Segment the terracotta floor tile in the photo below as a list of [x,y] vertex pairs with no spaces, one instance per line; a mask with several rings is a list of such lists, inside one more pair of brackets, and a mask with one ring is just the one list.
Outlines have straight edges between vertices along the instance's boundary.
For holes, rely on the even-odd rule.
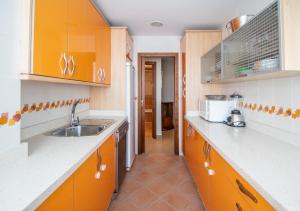
[[117,203],[115,202],[109,207],[108,211],[141,211],[138,208],[131,203],[127,201],[122,201]]
[[199,199],[197,200],[192,200],[186,208],[185,211],[204,211],[206,210],[201,200]]
[[145,171],[147,170],[143,171],[139,173],[134,177],[136,181],[139,181],[137,182],[144,184],[142,185],[146,185],[152,183],[154,181],[159,179],[159,176],[153,172],[149,171]]
[[151,191],[159,196],[160,196],[166,193],[171,189],[172,189],[172,186],[170,184],[166,183],[164,179],[159,179],[155,181],[147,186],[150,191],[151,189]]
[[182,194],[178,191],[170,191],[172,192],[168,192],[162,199],[169,203],[171,205],[178,210],[183,210],[188,206],[189,202],[189,200]]
[[138,182],[133,179],[127,178],[126,178],[123,183],[121,187],[121,192],[131,193],[142,187],[142,185]]
[[164,136],[157,140],[153,140],[150,132],[146,138],[146,154],[137,156],[131,171],[127,174],[118,197],[117,199],[113,200],[108,211],[184,211],[204,211],[202,203],[199,197],[192,179],[184,160],[174,155],[173,149],[173,131],[163,131]]
[[165,202],[163,201],[158,201],[154,203],[146,210],[151,211],[177,211],[174,209],[169,205]]
[[149,204],[155,200],[157,196],[156,196],[149,190],[145,188],[143,188],[139,190],[130,195],[129,201],[131,201],[136,207],[140,208],[148,206]]
[[197,191],[197,190],[194,183],[192,182],[194,181],[186,181],[180,185],[177,189],[181,191],[183,193],[189,195],[193,195],[198,194]]

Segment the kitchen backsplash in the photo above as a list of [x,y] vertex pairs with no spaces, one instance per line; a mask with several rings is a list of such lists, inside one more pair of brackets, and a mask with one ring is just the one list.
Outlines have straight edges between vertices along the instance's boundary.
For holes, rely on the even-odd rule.
[[71,111],[72,105],[75,100],[80,100],[80,103],[77,107],[76,112],[80,112],[85,111],[89,109],[89,87],[83,86],[73,85],[57,84],[37,82],[28,81],[24,81],[21,85],[22,94],[21,95],[21,113],[22,111],[21,129],[27,128],[43,123],[62,118],[70,118]]
[[300,135],[300,77],[296,77],[292,78],[285,78],[254,81],[226,84],[222,85],[222,92],[227,95],[231,94],[236,91],[243,95],[244,97],[243,109],[246,121],[256,122],[265,125],[291,133]]

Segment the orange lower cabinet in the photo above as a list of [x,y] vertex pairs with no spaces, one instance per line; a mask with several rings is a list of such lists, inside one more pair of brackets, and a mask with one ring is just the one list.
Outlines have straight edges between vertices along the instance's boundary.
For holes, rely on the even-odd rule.
[[74,206],[73,187],[73,176],[72,176],[66,180],[57,190],[36,209],[36,211],[50,211],[59,210],[68,211],[72,211],[74,210]]
[[187,128],[186,132],[187,136],[185,143],[186,144],[185,149],[186,150],[185,157],[189,167],[189,169],[197,186],[200,195],[203,201],[205,206],[208,211],[232,211],[230,210],[242,211],[254,210],[271,211],[276,210],[251,186],[224,160],[205,140],[201,135],[191,128]]
[[115,155],[116,145],[115,141],[114,136],[112,136],[101,146],[100,151],[102,159],[101,170],[101,178],[103,181],[101,188],[101,198],[104,202],[100,204],[100,209],[98,210],[103,210],[103,211],[107,209],[110,203],[112,196],[113,193],[115,189]]
[[102,182],[101,177],[97,179],[97,173],[98,159],[97,152],[94,152],[88,159],[85,163],[80,166],[78,170],[74,174],[74,210],[79,211],[83,211],[87,210],[92,211],[100,210],[100,204],[102,200],[100,197]]
[[105,211],[108,207],[114,190],[115,152],[115,142],[113,136],[112,136],[94,153],[91,156],[74,174],[74,205],[75,211]]
[[252,210],[249,204],[244,200],[231,183],[225,175],[224,168],[224,162],[222,158],[218,155],[213,148],[210,153],[211,158],[211,162],[210,169],[214,171],[210,176],[211,184],[210,182],[211,197],[211,201],[216,203],[211,203],[209,209],[211,211],[228,210],[244,211],[248,211]]
[[239,195],[255,210],[272,211],[276,210],[248,183],[220,156],[217,152],[213,150],[213,153],[214,161],[218,163],[218,167],[223,173],[223,174],[231,185],[231,186],[235,188],[235,191],[239,193]]

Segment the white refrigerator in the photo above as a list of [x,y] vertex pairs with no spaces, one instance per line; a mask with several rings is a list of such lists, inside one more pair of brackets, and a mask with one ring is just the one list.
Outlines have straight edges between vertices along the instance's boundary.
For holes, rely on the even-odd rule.
[[136,99],[134,95],[134,90],[135,84],[134,77],[135,69],[131,62],[127,62],[126,65],[126,114],[128,118],[129,127],[127,135],[126,156],[126,170],[130,170],[131,167],[135,158],[135,103]]

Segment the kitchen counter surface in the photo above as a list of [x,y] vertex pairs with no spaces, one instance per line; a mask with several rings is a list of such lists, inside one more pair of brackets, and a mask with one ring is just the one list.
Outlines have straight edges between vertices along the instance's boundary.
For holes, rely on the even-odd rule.
[[126,117],[90,116],[84,118],[95,119],[114,119],[115,123],[106,129],[100,134],[98,136],[80,137],[52,137],[43,135],[39,135],[28,139],[30,155],[25,158],[17,158],[18,155],[10,156],[11,158],[0,163],[0,210],[18,211],[23,210],[33,210],[37,207],[57,189],[69,176],[73,174],[76,170],[105,140],[110,137],[127,118]]
[[206,139],[211,146],[242,176],[277,210],[283,210],[300,211],[300,170],[299,166],[300,160],[300,147],[249,128],[235,128],[229,127],[223,124],[214,123],[210,123],[198,117],[186,116],[186,119],[193,128]]

